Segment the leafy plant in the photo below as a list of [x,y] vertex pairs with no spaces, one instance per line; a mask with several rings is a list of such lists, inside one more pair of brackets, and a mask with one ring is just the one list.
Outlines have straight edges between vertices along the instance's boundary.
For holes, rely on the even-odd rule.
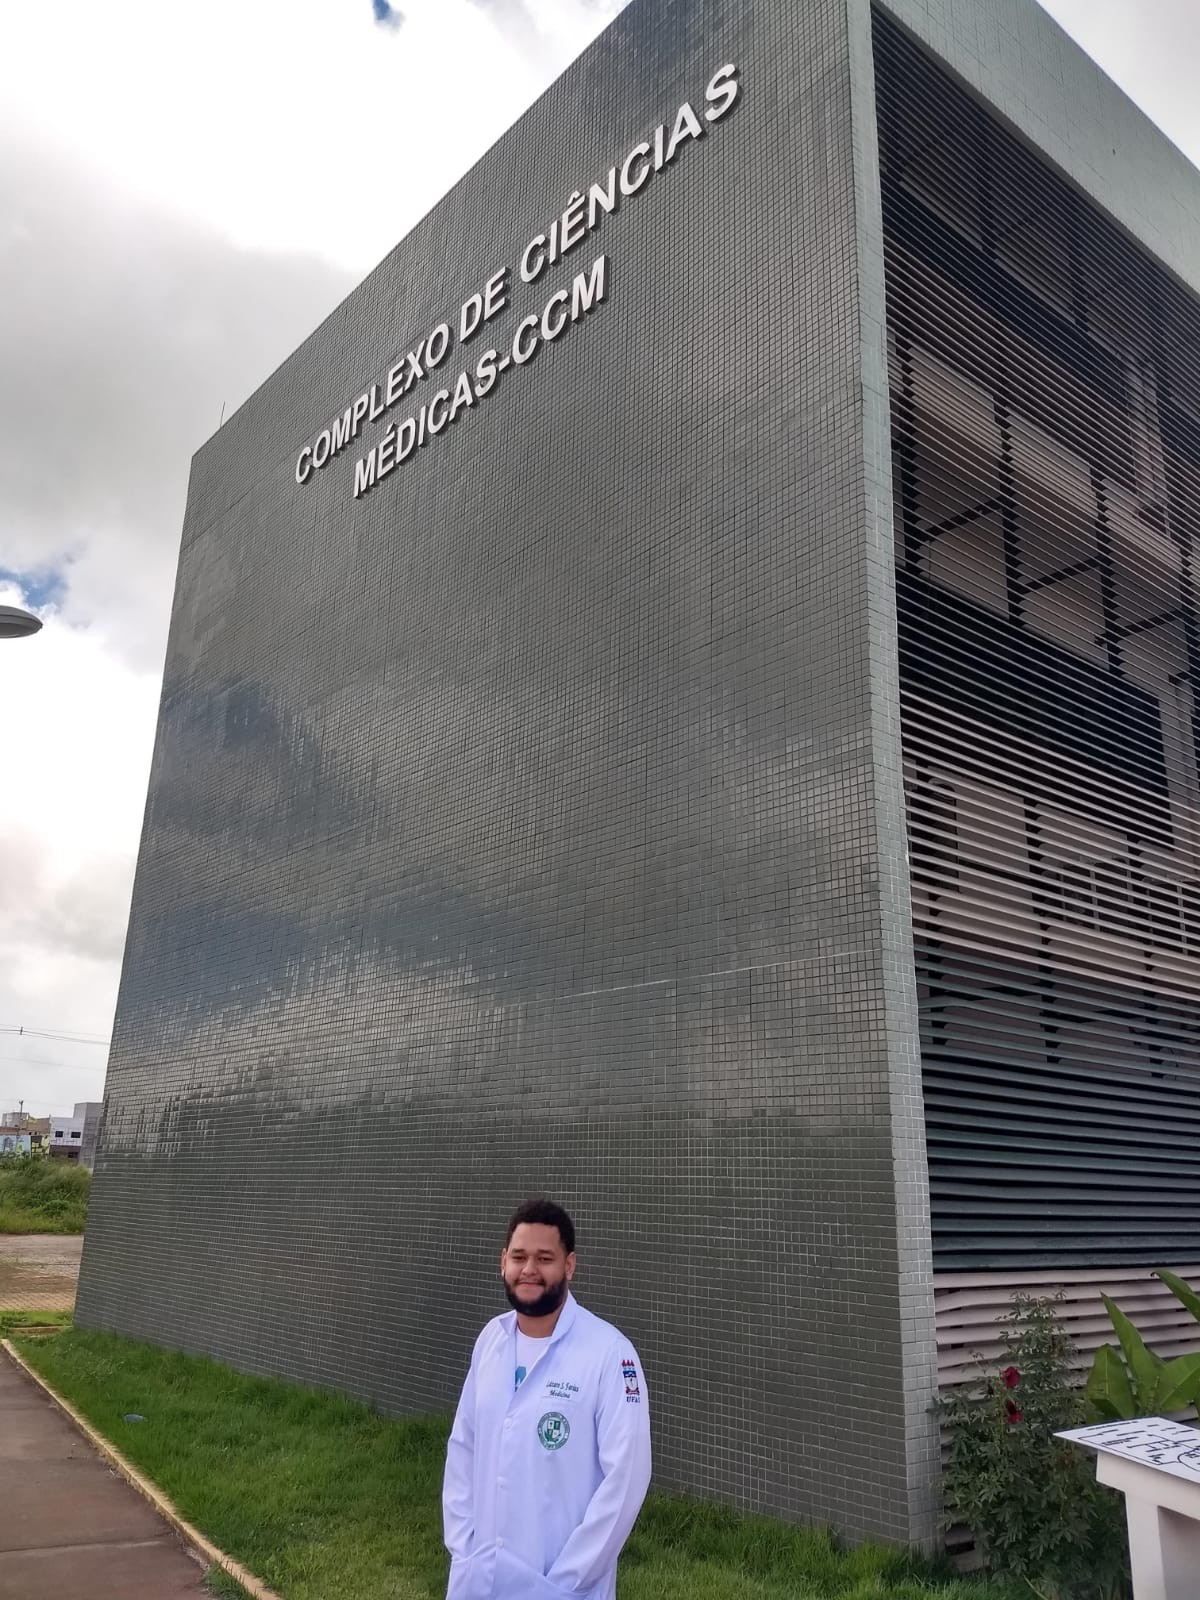
[[1128,1567],[1123,1506],[1119,1496],[1096,1482],[1093,1462],[1086,1453],[1054,1437],[1056,1433],[1084,1422],[1084,1398],[1073,1382],[1072,1346],[1050,1299],[1017,1294],[1005,1323],[1002,1361],[991,1369],[978,1357],[978,1382],[940,1402],[939,1411],[952,1433],[944,1485],[948,1524],[965,1523],[974,1535],[976,1546],[995,1576],[1018,1581],[1042,1600],[1119,1600],[1128,1593]]
[[[1120,1346],[1104,1345],[1097,1352],[1086,1384],[1086,1396],[1093,1420],[1125,1420],[1182,1410],[1194,1405],[1200,1407],[1200,1350],[1166,1361],[1150,1350],[1132,1322],[1108,1295],[1102,1296]],[[1200,1296],[1183,1280],[1164,1268],[1154,1272],[1200,1324]]]
[[41,1154],[24,1152],[0,1154],[0,1233],[63,1233],[84,1232],[92,1173],[75,1163],[48,1158]]

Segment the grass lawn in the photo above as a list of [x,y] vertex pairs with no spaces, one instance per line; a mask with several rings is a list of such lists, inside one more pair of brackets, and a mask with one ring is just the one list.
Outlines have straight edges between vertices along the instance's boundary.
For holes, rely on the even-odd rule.
[[55,1329],[64,1330],[70,1326],[73,1313],[50,1311],[20,1311],[0,1309],[0,1339],[19,1337],[23,1331],[33,1328],[40,1330]]
[[[18,1341],[24,1358],[171,1497],[181,1514],[288,1600],[442,1600],[448,1568],[441,1544],[439,1492],[447,1425],[442,1419],[385,1420],[353,1401],[280,1382],[243,1377],[215,1363],[89,1331],[72,1330],[52,1339]],[[653,1496],[620,1564],[619,1600],[930,1600],[1012,1600],[1012,1590],[958,1579],[912,1555],[869,1548],[839,1554],[826,1535],[665,1496]],[[214,1593],[233,1597],[241,1591],[216,1575]],[[123,1420],[131,1412],[145,1417],[139,1424]]]
[[85,1231],[86,1209],[67,1215],[47,1216],[44,1212],[19,1206],[0,1204],[0,1234],[9,1235],[44,1234],[80,1234]]

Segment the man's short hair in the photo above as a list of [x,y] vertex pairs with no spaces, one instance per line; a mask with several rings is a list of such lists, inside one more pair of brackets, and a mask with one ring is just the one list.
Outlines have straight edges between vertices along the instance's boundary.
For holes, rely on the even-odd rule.
[[575,1252],[575,1229],[571,1218],[564,1208],[546,1197],[534,1197],[523,1203],[513,1215],[509,1223],[506,1238],[506,1247],[510,1244],[516,1229],[523,1224],[536,1224],[556,1227],[567,1254]]

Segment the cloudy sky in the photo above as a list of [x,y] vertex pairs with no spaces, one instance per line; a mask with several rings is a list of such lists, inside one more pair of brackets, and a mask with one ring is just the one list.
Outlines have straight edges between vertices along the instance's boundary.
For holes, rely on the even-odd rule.
[[[190,454],[502,131],[618,9],[623,0],[296,0],[214,0],[189,8],[148,0],[56,0],[54,5],[0,5],[0,603],[27,604],[46,619],[36,639],[0,644],[4,779],[0,793],[0,1114],[18,1104],[40,1115],[101,1094],[141,823]],[[1200,107],[1193,84],[1200,57],[1200,10],[1193,0],[1053,0],[1048,9],[1199,165]]]

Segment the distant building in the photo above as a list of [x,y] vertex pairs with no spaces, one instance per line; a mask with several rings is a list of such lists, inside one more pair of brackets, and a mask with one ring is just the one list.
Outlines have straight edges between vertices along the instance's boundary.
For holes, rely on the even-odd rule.
[[28,1137],[28,1148],[35,1150],[48,1146],[50,1134],[50,1117],[35,1117],[21,1109],[5,1113],[0,1113],[0,1128],[11,1133],[20,1133]]
[[78,1161],[90,1168],[94,1162],[102,1102],[80,1102],[75,1104],[73,1112],[70,1116],[51,1116],[50,1121],[49,1154],[54,1158]]

